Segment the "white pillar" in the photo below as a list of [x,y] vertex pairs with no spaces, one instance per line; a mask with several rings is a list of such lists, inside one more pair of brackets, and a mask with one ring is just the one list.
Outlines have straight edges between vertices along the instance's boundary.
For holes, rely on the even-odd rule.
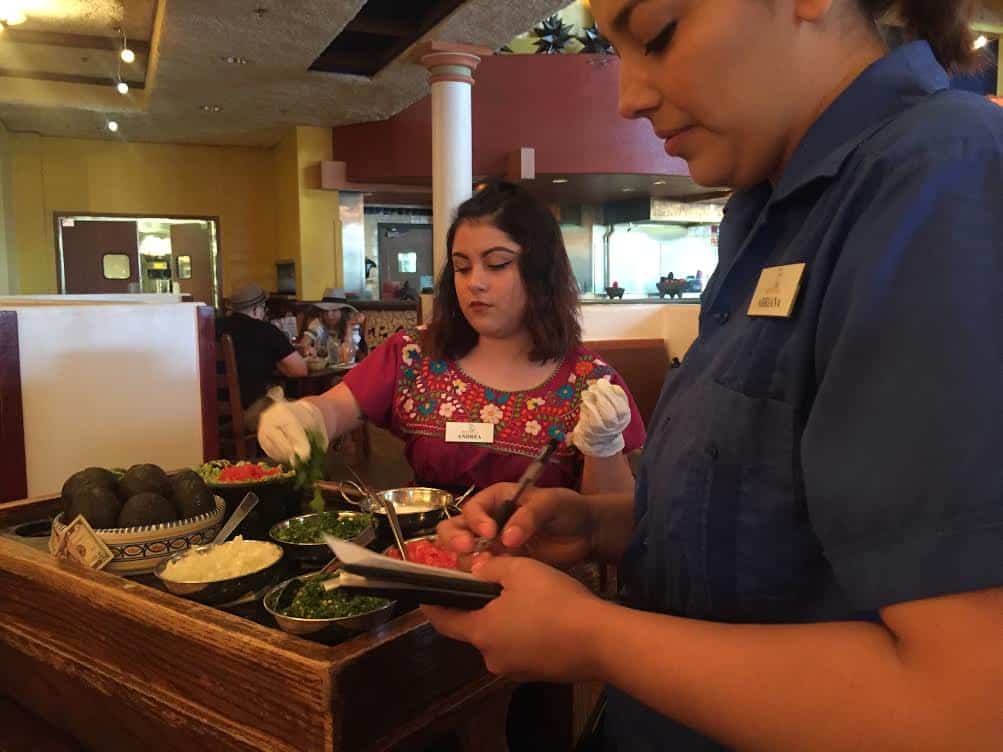
[[465,45],[430,42],[421,49],[420,62],[428,69],[431,93],[433,184],[433,242],[434,276],[438,276],[446,262],[446,236],[456,208],[471,195],[473,178],[472,169],[472,127],[471,100],[472,74],[483,55],[490,54],[490,50]]

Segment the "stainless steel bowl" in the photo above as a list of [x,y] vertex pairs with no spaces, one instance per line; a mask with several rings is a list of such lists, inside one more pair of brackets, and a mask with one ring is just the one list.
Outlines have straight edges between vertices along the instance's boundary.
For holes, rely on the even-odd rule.
[[327,511],[323,512],[296,516],[273,525],[269,531],[269,538],[282,547],[287,557],[294,561],[320,566],[328,562],[332,557],[332,553],[329,547],[324,543],[298,543],[285,541],[276,536],[278,532],[289,527],[298,522],[306,522],[328,516],[335,516],[340,519],[368,517],[371,524],[350,542],[363,546],[368,546],[375,538],[376,532],[372,517],[363,512],[337,511]]
[[391,600],[381,607],[375,610],[352,616],[327,619],[310,619],[287,616],[278,612],[276,602],[278,595],[292,582],[309,578],[320,573],[314,572],[285,580],[271,588],[263,599],[264,607],[283,631],[308,639],[323,642],[335,642],[370,630],[386,622],[392,617],[397,602]]
[[216,544],[196,546],[179,553],[158,565],[154,573],[169,592],[208,605],[216,605],[233,602],[273,585],[283,574],[284,553],[282,548],[268,541],[268,545],[275,547],[279,555],[275,562],[259,570],[232,578],[206,582],[179,581],[165,578],[164,571],[170,562],[189,556],[202,556],[215,548]]
[[[379,500],[386,500],[393,504],[397,510],[397,516],[403,533],[410,534],[434,528],[445,516],[445,508],[454,504],[454,497],[450,492],[435,488],[423,487],[404,487],[374,493]],[[387,516],[380,503],[372,503],[366,496],[359,500],[348,496],[343,493],[343,497],[347,502],[375,515],[379,525],[388,528]],[[421,510],[408,509],[421,506]]]

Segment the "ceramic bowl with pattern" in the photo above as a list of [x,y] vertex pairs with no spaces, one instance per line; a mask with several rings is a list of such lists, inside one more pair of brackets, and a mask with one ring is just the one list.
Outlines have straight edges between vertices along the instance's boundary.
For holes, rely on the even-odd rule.
[[[216,495],[214,511],[193,517],[168,523],[136,527],[99,529],[94,532],[111,550],[114,558],[105,566],[105,571],[123,575],[136,575],[149,573],[179,552],[210,542],[220,529],[226,508],[226,502]],[[57,545],[67,526],[61,513],[52,521],[51,546]]]

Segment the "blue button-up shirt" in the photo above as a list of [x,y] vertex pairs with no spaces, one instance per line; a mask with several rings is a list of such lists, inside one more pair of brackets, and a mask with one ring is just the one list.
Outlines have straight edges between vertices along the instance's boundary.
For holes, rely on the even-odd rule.
[[[652,611],[731,623],[768,623],[875,618],[876,609],[894,603],[1003,584],[1003,110],[976,96],[948,90],[948,78],[924,41],[903,46],[870,67],[828,108],[807,133],[778,182],[737,193],[729,204],[719,237],[719,267],[704,293],[698,339],[665,385],[651,424],[636,496],[636,529],[621,570],[627,604]],[[606,728],[620,751],[720,749],[716,744],[612,690]],[[799,298],[789,319],[756,317],[746,314],[763,268],[805,262]]]

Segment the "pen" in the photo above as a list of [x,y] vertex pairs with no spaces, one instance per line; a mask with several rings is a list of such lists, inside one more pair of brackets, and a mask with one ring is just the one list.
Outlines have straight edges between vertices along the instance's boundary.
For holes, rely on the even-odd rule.
[[[497,535],[500,535],[502,530],[516,510],[520,499],[524,492],[536,482],[550,458],[560,445],[560,440],[553,438],[522,474],[517,483],[517,487],[511,498],[504,501],[493,513],[492,517],[497,526]],[[486,539],[481,539],[476,546],[478,551],[484,550],[491,542]]]

